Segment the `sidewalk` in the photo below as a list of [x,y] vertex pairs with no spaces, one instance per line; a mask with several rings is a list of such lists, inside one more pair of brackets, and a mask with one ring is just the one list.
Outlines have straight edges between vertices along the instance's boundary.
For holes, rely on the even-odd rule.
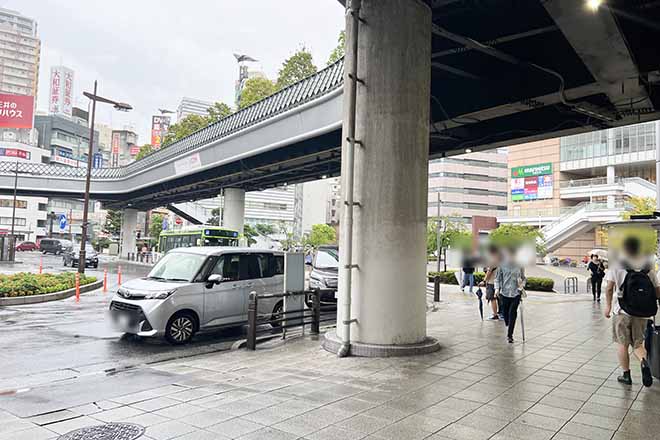
[[660,384],[642,390],[638,364],[633,363],[633,387],[616,383],[617,368],[609,321],[602,317],[601,308],[587,297],[532,293],[525,303],[526,343],[522,343],[518,325],[515,345],[506,344],[503,323],[479,320],[474,296],[460,294],[455,286],[443,286],[443,301],[436,310],[428,313],[428,334],[441,340],[442,350],[420,357],[379,359],[339,358],[321,349],[317,338],[308,337],[262,344],[256,352],[241,351],[203,355],[144,367],[140,374],[155,376],[161,382],[141,391],[114,391],[116,396],[29,418],[20,418],[0,410],[0,440],[45,440],[78,428],[120,420],[148,427],[142,439],[165,439],[198,440],[234,438],[251,439],[367,439],[502,440],[656,439],[660,434]]

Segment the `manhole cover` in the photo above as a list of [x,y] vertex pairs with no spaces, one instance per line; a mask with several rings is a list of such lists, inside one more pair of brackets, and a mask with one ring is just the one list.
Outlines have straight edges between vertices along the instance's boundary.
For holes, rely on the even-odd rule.
[[65,434],[59,437],[58,440],[133,440],[138,438],[144,434],[145,428],[139,425],[127,423],[110,423],[102,425],[98,425],[82,428]]

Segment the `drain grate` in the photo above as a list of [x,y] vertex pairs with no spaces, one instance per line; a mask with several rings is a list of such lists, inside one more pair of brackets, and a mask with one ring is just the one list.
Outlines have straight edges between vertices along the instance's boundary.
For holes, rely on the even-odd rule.
[[133,440],[142,436],[145,431],[144,427],[139,425],[127,423],[107,423],[109,424],[91,426],[72,431],[59,437],[58,440]]

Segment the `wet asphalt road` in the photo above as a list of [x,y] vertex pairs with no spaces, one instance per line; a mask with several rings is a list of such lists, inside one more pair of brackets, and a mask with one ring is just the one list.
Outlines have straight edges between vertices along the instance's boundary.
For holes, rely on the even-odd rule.
[[[229,349],[236,340],[243,338],[244,330],[231,329],[198,334],[192,343],[183,347],[174,347],[159,339],[127,337],[110,329],[105,315],[112,296],[117,286],[117,262],[110,257],[101,256],[99,269],[87,268],[86,273],[102,280],[104,267],[108,269],[109,292],[104,294],[101,289],[81,295],[81,303],[76,303],[74,298],[32,305],[0,307],[0,339],[2,343],[2,355],[0,359],[0,391],[13,383],[21,384],[30,376],[54,379],[94,373],[112,368],[124,368],[174,358]],[[0,266],[0,273],[27,272],[37,272],[41,255],[37,252],[20,252],[16,258],[23,263],[12,266]],[[61,256],[43,255],[43,272],[75,271],[76,269],[63,267]],[[150,267],[122,264],[122,281],[146,275]]]

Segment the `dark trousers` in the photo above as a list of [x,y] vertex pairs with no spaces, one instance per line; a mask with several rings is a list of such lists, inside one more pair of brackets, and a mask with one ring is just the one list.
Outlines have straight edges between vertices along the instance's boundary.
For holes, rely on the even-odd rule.
[[601,295],[602,278],[598,277],[593,277],[592,275],[591,280],[592,294],[594,299],[598,298],[599,299]]
[[507,336],[512,339],[517,317],[517,313],[521,298],[520,295],[512,298],[500,295],[501,298],[505,324],[506,324],[508,329]]

